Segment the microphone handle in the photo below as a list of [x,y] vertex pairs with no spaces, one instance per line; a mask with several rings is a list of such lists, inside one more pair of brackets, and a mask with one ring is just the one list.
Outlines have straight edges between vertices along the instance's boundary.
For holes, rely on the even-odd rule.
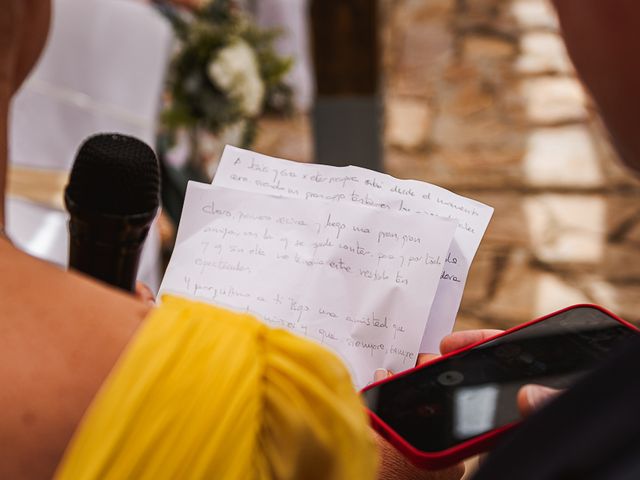
[[128,292],[134,292],[136,280],[142,249],[153,219],[155,215],[155,210],[152,214],[136,215],[125,217],[86,215],[80,215],[72,213],[69,222],[69,267]]

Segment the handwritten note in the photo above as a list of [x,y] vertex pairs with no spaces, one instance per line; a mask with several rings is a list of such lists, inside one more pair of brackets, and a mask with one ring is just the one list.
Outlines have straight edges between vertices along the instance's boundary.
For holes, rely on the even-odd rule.
[[171,292],[254,313],[269,324],[283,327],[316,340],[339,353],[348,365],[358,388],[369,382],[375,369],[383,367],[398,371],[412,367],[415,363],[427,317],[436,292],[448,249],[456,227],[455,222],[437,217],[426,217],[419,222],[410,216],[391,211],[383,215],[374,209],[323,201],[310,203],[304,200],[278,197],[189,182],[174,251],[161,286],[161,292]]
[[414,180],[401,180],[388,175],[353,166],[343,167],[299,163],[275,158],[230,146],[226,146],[213,183],[218,186],[309,200],[322,200],[346,205],[350,204],[374,208],[378,210],[411,214],[416,224],[421,223],[433,216],[455,220],[458,226],[448,252],[444,255],[443,266],[436,296],[423,336],[420,348],[421,352],[437,353],[441,338],[452,330],[460,304],[469,269],[493,212],[491,207],[456,194],[437,186]]

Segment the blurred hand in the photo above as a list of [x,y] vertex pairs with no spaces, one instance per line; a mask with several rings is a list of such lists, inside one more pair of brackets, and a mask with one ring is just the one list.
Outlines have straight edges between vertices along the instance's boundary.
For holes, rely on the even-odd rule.
[[[463,462],[448,468],[440,470],[427,470],[418,468],[412,464],[394,447],[374,431],[379,452],[380,462],[380,466],[378,476],[378,480],[460,480],[466,471]],[[393,375],[393,372],[383,369],[377,369],[374,374],[374,381],[376,382]]]
[[[523,416],[527,416],[541,407],[560,393],[558,390],[544,386],[531,384],[523,386],[518,393],[517,400],[518,406],[520,411]],[[472,330],[455,332],[443,338],[440,345],[441,354],[444,355],[478,342],[486,340],[502,332],[502,330],[488,329],[481,329],[477,330]],[[420,354],[418,360],[418,365],[437,357],[436,355]]]
[[155,306],[155,296],[150,288],[142,282],[138,281],[136,283],[136,288],[134,294],[136,298],[151,306]]
[[19,0],[9,0],[2,3],[2,14],[0,17],[0,85],[6,90],[5,94],[12,93],[18,55],[21,43],[21,28],[25,14],[24,9],[24,4]]
[[50,14],[50,0],[2,0],[1,5],[0,26],[0,87],[4,89],[3,94],[13,94],[18,88],[31,69],[38,57],[47,37]]
[[463,463],[441,470],[426,470],[416,467],[412,464],[394,447],[374,431],[379,453],[380,462],[378,476],[378,480],[460,480],[466,471]]

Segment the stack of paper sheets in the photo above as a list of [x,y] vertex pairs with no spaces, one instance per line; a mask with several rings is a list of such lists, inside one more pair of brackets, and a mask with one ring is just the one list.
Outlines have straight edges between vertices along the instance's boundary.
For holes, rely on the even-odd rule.
[[402,180],[358,167],[335,167],[286,161],[229,146],[226,147],[212,185],[189,182],[175,248],[161,287],[161,293],[173,293],[249,312],[271,325],[287,329],[313,339],[340,354],[350,370],[357,388],[370,382],[375,368],[386,368],[398,372],[414,366],[419,352],[437,352],[440,339],[452,330],[469,268],[494,209],[431,184],[413,180]]

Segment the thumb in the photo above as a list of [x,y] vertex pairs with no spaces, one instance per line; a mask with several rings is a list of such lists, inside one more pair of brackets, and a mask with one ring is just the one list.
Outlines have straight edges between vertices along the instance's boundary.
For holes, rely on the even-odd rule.
[[378,368],[374,373],[374,382],[377,382],[382,380],[393,375],[393,372],[389,370],[382,368]]
[[519,390],[517,398],[518,408],[523,416],[527,416],[529,415],[543,406],[562,392],[560,390],[540,385],[530,384],[524,386]]

